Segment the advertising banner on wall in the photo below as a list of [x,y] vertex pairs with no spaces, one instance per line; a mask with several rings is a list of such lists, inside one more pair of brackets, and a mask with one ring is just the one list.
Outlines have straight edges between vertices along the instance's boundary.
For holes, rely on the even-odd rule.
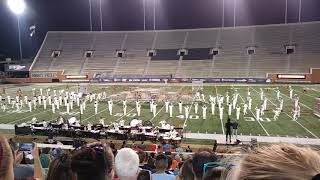
[[40,71],[34,71],[30,73],[30,77],[33,78],[56,78],[58,77],[58,73],[56,72]]
[[173,83],[191,83],[194,81],[202,81],[205,83],[270,83],[273,81],[269,78],[95,78],[94,80],[98,82],[113,82],[132,83],[137,83],[141,82],[148,83],[162,83],[166,82]]
[[5,64],[5,72],[18,72],[25,71],[23,72],[28,71],[29,71],[30,65],[32,64]]

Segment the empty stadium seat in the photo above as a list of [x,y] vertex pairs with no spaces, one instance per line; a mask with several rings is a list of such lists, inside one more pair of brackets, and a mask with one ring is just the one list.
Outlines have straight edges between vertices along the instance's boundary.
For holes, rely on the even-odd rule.
[[[100,73],[105,73],[115,75],[139,75],[143,76],[154,75],[173,75],[183,77],[265,77],[267,73],[285,72],[294,73],[308,73],[311,67],[315,68],[319,68],[320,64],[318,58],[320,54],[320,22],[311,22],[313,23],[254,26],[229,28],[218,28],[175,30],[146,31],[92,32],[48,32],[44,42],[36,57],[32,66],[32,70],[36,71],[40,70],[63,70],[69,74]],[[286,54],[285,47],[289,45],[295,48],[293,54]],[[55,58],[50,56],[54,50],[61,50],[60,56]],[[181,56],[177,55],[179,49],[187,49],[188,54]],[[89,50],[93,52],[92,57],[85,57],[84,52]],[[119,58],[115,56],[117,51],[124,51],[123,57]],[[247,48],[255,48],[254,54],[247,54]],[[215,55],[210,54],[211,49],[218,49],[219,53]],[[155,55],[151,57],[148,56],[148,50],[154,50]]]

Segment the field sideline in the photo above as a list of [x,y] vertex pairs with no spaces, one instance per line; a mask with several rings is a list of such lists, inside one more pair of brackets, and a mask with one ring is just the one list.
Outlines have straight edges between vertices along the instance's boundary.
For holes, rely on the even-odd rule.
[[[251,91],[252,103],[252,111],[248,110],[248,114],[245,116],[241,113],[240,117],[238,134],[247,135],[276,136],[320,138],[320,119],[312,114],[315,103],[315,98],[320,95],[320,86],[316,85],[292,85],[295,94],[299,95],[300,99],[301,113],[301,117],[296,121],[292,120],[292,111],[293,104],[288,92],[287,85],[264,85],[218,84],[207,84],[202,88],[206,98],[206,103],[209,103],[209,95],[215,95],[219,94],[224,95],[228,90],[230,97],[234,89],[237,89],[239,93],[238,103],[243,103],[246,98],[248,85]],[[180,127],[186,124],[185,131],[195,133],[224,134],[223,124],[227,121],[227,107],[225,104],[224,118],[222,122],[219,118],[217,108],[215,115],[211,115],[210,110],[210,104],[207,104],[207,119],[203,120],[202,115],[201,102],[199,102],[199,112],[197,116],[194,112],[194,105],[190,110],[190,115],[188,119],[179,118],[178,107],[177,102],[174,102],[173,115],[172,119],[165,111],[164,102],[158,102],[156,117],[153,117],[149,109],[149,103],[142,103],[140,120],[150,120],[155,126],[159,126],[159,121],[166,120],[169,124]],[[67,118],[74,116],[80,118],[79,108],[76,105],[70,115],[66,114],[66,109],[62,108],[54,114],[53,114],[49,105],[46,110],[39,106],[32,113],[23,111],[17,112],[10,107],[6,112],[0,111],[0,124],[17,124],[30,121],[34,116],[39,120],[44,120],[48,121],[55,120],[60,114]],[[99,102],[99,111],[97,115],[94,114],[94,109],[93,104],[88,103],[86,111],[81,117],[82,123],[98,123],[100,118],[105,118],[105,125],[123,119],[127,124],[136,116],[135,102],[128,102],[127,117],[122,114],[122,101],[114,101],[113,112],[113,116],[110,116],[108,110],[106,102]],[[183,95],[189,94],[192,90],[191,84],[170,84],[166,85],[160,84],[127,84],[121,85],[117,84],[112,86],[109,84],[90,84],[88,92],[97,92],[106,91],[108,96],[114,94],[124,91],[127,91],[134,87],[161,88],[171,92],[178,92]],[[32,88],[40,88],[63,89],[68,87],[70,91],[77,91],[79,85],[75,84],[28,84],[24,85],[2,85],[0,88],[5,87],[6,94],[15,97],[16,91],[20,88],[23,93],[31,96]],[[267,111],[260,121],[255,121],[255,112],[254,108],[260,103],[260,98],[259,94],[260,88],[263,88],[268,100]],[[276,97],[276,93],[272,87],[280,87],[281,95],[284,99],[284,110],[277,121],[273,120],[273,111],[278,103]],[[235,119],[235,111],[233,111],[230,119]],[[303,92],[305,87],[308,92]],[[188,105],[193,105],[193,101]],[[23,110],[28,110],[25,106]]]

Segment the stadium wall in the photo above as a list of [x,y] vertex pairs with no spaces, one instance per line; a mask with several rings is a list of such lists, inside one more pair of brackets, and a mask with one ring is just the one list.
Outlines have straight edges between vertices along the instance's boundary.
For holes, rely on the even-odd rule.
[[312,83],[320,83],[320,69],[316,68],[312,68],[310,72],[312,75],[311,79]]
[[45,83],[56,82],[60,82],[65,78],[63,74],[63,71],[31,71],[30,74],[30,82],[35,83]]
[[6,83],[11,83],[15,84],[24,83],[31,83],[31,79],[29,78],[5,78],[4,81]]
[[273,80],[272,81],[272,82],[277,83],[308,83],[319,84],[320,82],[320,68],[311,68],[310,71],[310,73],[282,73],[268,74],[267,77]]

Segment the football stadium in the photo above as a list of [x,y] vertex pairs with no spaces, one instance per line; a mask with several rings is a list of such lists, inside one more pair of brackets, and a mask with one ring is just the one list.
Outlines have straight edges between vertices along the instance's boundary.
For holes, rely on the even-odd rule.
[[[318,180],[320,176],[320,84],[320,3],[316,0],[207,0],[200,1],[192,0],[82,0],[55,1],[7,0],[0,3],[0,12],[3,25],[0,29],[0,159],[0,179],[98,179],[196,179],[307,179]],[[9,167],[12,160],[17,163],[12,173]],[[27,169],[24,165],[32,165],[32,169]]]

